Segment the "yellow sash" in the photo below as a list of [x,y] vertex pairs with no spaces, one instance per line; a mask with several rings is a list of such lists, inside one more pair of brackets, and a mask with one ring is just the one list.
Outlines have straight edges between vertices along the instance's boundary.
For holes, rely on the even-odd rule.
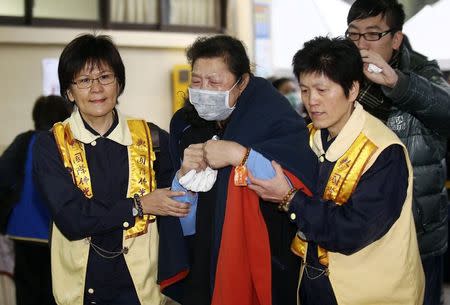
[[[132,139],[132,145],[128,146],[129,166],[129,182],[127,194],[127,198],[131,198],[136,194],[142,196],[151,192],[156,189],[156,185],[155,174],[153,168],[153,163],[156,158],[152,146],[151,136],[148,126],[145,121],[139,120],[127,120]],[[74,139],[73,135],[68,124],[58,123],[53,126],[53,131],[60,154],[64,164],[71,174],[74,184],[84,193],[87,198],[93,198],[93,193],[89,170],[85,153],[84,144]],[[155,216],[145,214],[143,218],[136,217],[134,226],[126,231],[125,239],[138,236],[146,233],[149,222],[155,221]]]
[[[323,199],[334,201],[337,205],[342,205],[346,203],[352,194],[357,185],[367,163],[378,147],[372,142],[361,132],[351,146],[342,157],[338,159],[331,173],[324,191]],[[308,242],[296,235],[291,244],[291,250],[305,261],[308,246]],[[318,253],[319,261],[323,266],[328,266],[328,252],[318,245]],[[310,145],[312,145],[312,139],[316,130],[310,127]]]

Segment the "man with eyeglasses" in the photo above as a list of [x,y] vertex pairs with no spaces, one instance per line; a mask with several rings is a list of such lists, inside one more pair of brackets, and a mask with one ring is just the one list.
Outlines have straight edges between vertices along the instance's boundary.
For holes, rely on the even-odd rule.
[[364,64],[365,83],[357,99],[366,110],[385,122],[399,137],[407,147],[414,171],[413,198],[413,211],[418,240],[426,281],[424,304],[439,304],[442,282],[443,254],[447,247],[448,234],[447,230],[447,196],[445,185],[446,170],[445,165],[446,139],[450,134],[450,87],[445,81],[437,63],[414,51],[402,31],[405,15],[402,5],[395,0],[356,0],[351,7],[347,19],[348,29],[344,35],[356,44],[360,51]]

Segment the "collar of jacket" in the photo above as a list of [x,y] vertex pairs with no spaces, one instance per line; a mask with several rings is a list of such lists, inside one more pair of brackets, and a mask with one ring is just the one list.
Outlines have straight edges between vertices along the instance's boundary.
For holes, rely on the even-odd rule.
[[[66,121],[69,125],[72,132],[74,138],[79,141],[85,144],[89,144],[102,136],[99,135],[95,135],[85,128],[81,115],[76,107],[70,117]],[[105,138],[107,138],[121,145],[128,146],[132,144],[132,140],[130,131],[127,123],[127,119],[116,109],[118,117],[118,124],[114,130]]]
[[314,134],[312,140],[312,149],[316,154],[318,156],[324,155],[327,160],[331,162],[335,162],[341,157],[342,157],[356,139],[361,132],[364,126],[366,119],[366,113],[363,108],[359,103],[355,102],[355,108],[349,119],[344,126],[326,152],[325,152],[323,148],[321,134],[321,130],[317,130]]
[[399,52],[400,52],[399,56],[400,56],[399,60],[399,64],[398,68],[402,71],[406,72],[410,70],[411,58],[410,54],[410,50],[413,51],[409,47],[404,41],[401,45]]

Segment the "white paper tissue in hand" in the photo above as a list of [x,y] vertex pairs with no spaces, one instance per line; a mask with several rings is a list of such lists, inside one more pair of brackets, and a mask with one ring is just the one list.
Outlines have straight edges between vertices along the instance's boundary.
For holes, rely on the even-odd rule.
[[179,183],[186,189],[193,192],[206,192],[210,190],[214,184],[216,180],[217,176],[217,170],[214,170],[209,167],[208,166],[205,170],[198,172],[191,170],[179,179]]
[[367,72],[374,73],[381,73],[383,70],[377,66],[371,63],[368,66],[367,70],[369,71]]
[[[214,170],[209,167],[208,166],[205,170],[198,172],[191,170],[179,179],[179,183],[186,189],[193,192],[206,192],[210,190],[214,184],[216,180],[217,176],[217,170]],[[215,135],[212,138],[212,140],[219,140],[219,136]]]

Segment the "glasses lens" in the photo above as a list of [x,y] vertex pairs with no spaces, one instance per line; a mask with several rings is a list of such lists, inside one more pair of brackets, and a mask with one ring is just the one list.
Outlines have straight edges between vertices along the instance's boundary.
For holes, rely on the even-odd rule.
[[92,79],[87,77],[79,79],[75,81],[74,82],[79,89],[85,89],[90,88],[95,80],[99,80],[97,81],[102,85],[106,85],[110,84],[115,81],[115,77],[114,73],[108,73],[102,75],[97,78]]
[[381,33],[375,32],[364,33],[364,38],[369,41],[374,41],[378,40],[382,37]]
[[110,73],[106,74],[101,75],[99,78],[98,77],[100,83],[103,85],[107,85],[112,83],[114,80],[115,79],[114,74]]
[[82,78],[80,79],[75,81],[76,84],[78,88],[82,89],[89,88],[91,84],[91,79],[87,78]]
[[359,40],[360,36],[360,34],[358,33],[350,32],[346,32],[345,35],[345,37],[353,41],[355,41]]

